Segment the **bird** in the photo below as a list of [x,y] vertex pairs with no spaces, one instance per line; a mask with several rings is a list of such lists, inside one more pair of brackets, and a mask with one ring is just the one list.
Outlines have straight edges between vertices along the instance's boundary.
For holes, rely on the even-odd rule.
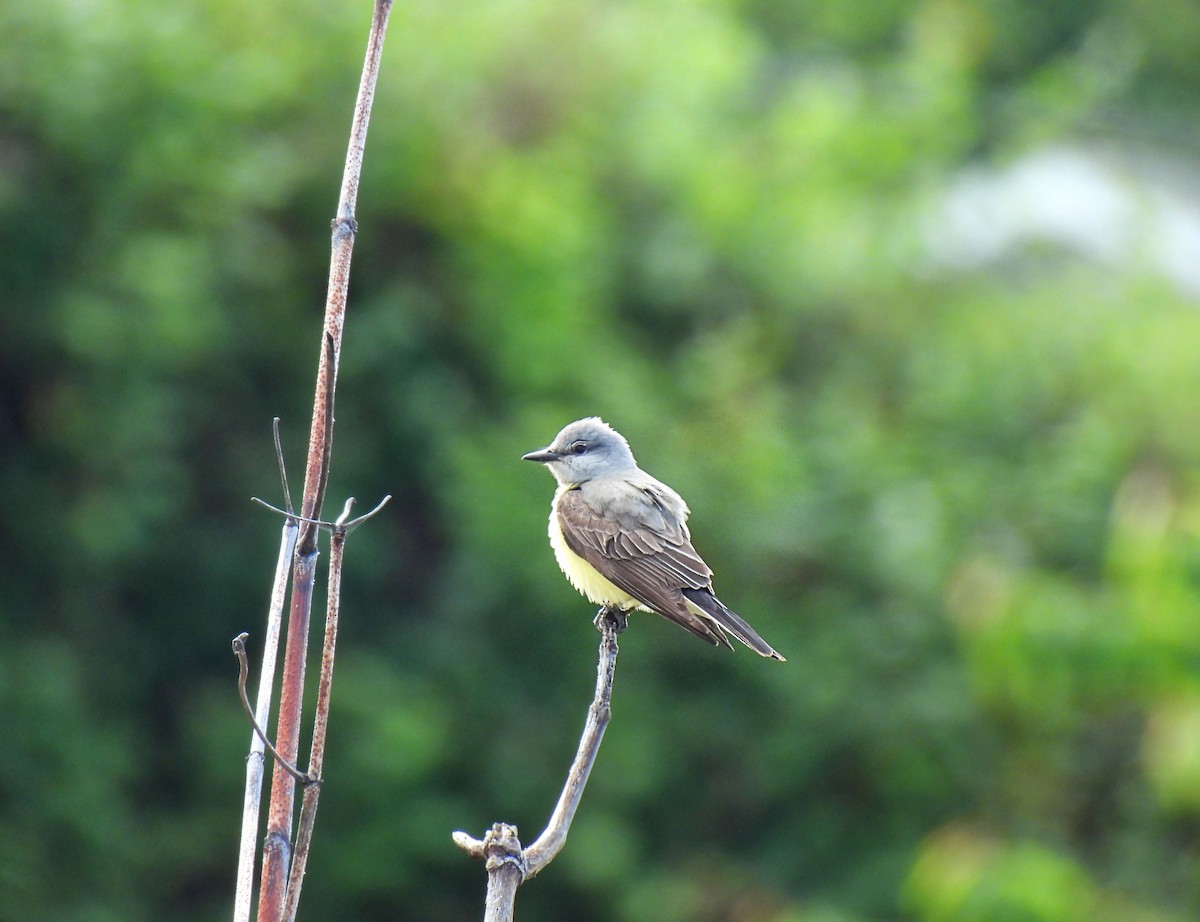
[[635,609],[659,614],[712,644],[733,648],[727,633],[761,656],[781,661],[786,659],[713,593],[712,571],[693,547],[686,522],[691,511],[679,493],[638,467],[626,438],[598,417],[587,417],[567,424],[547,447],[523,455],[521,459],[545,464],[557,482],[549,520],[549,537],[558,565],[573,586],[604,612],[623,615]]

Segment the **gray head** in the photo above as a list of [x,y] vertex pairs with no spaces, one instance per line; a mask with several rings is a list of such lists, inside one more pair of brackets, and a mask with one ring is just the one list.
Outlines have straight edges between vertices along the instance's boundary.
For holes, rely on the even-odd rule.
[[638,468],[626,439],[596,416],[573,422],[564,427],[547,448],[525,454],[522,459],[544,463],[560,484],[568,483],[579,484],[601,477],[615,476]]

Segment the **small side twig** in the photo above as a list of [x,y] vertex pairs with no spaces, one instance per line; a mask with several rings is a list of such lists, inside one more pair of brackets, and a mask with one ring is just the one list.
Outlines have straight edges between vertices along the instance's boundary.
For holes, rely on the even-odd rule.
[[[392,498],[391,494],[386,494],[379,503],[368,512],[344,523],[341,518],[346,514],[345,509],[338,520],[331,521],[304,517],[291,513],[257,497],[251,497],[251,501],[281,515],[328,530],[335,533],[340,531],[345,535],[377,514]],[[352,497],[347,500],[347,508],[357,501]]]
[[245,641],[249,636],[245,631],[232,640],[232,648],[239,661],[238,693],[243,709],[255,733],[266,749],[280,765],[299,781],[304,782],[308,780],[308,775],[280,755],[260,725],[251,707],[246,690],[249,669]]
[[294,517],[294,513],[289,484],[286,471],[286,465],[282,445],[280,430],[280,417],[274,417],[272,425],[273,433],[273,438],[285,504],[286,514],[290,517]]
[[452,838],[457,845],[473,857],[487,860],[488,884],[484,922],[507,922],[512,919],[516,891],[520,884],[538,874],[562,849],[594,763],[606,728],[611,718],[611,697],[618,649],[617,636],[626,626],[624,613],[602,608],[594,621],[601,633],[595,691],[575,758],[568,772],[567,779],[546,829],[528,848],[521,849],[516,827],[500,823],[495,824],[481,840],[461,831],[454,832]]

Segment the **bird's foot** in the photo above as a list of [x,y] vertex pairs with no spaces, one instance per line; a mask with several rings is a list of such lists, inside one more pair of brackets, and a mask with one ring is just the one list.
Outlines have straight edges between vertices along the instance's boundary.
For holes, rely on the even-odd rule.
[[627,627],[627,612],[619,608],[605,606],[599,610],[594,620],[594,625],[598,630],[603,631],[605,623],[611,626],[615,634],[621,634]]

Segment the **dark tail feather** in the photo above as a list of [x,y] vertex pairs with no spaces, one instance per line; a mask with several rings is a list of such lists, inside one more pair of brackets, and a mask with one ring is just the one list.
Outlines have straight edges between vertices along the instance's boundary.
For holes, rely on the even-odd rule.
[[728,608],[707,589],[682,589],[684,596],[693,604],[712,619],[715,623],[726,630],[749,648],[761,655],[781,661],[786,659],[772,648],[750,625],[734,612]]
[[716,623],[708,618],[694,613],[681,604],[664,616],[711,644],[715,646],[721,645],[733,650],[732,645],[724,633]]

